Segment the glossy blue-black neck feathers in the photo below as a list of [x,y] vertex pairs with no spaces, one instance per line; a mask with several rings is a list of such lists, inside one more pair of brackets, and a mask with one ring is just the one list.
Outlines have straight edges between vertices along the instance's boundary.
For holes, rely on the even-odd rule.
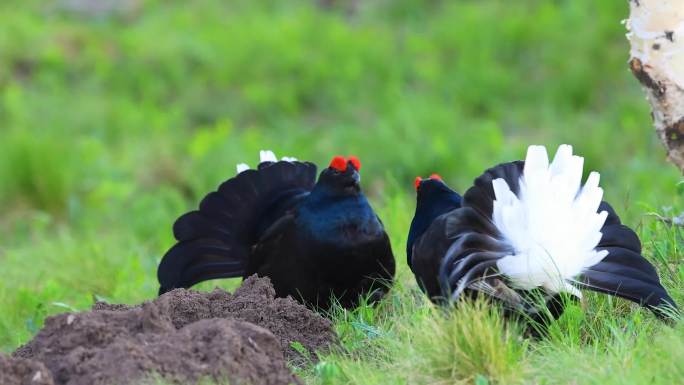
[[431,224],[438,216],[461,207],[462,201],[462,197],[439,180],[427,179],[421,182],[417,192],[417,201],[415,214],[410,227],[407,242],[407,261],[410,267],[411,263],[413,245],[418,238],[426,231]]
[[383,234],[384,229],[363,193],[360,189],[358,172],[350,167],[347,171],[343,172],[327,169],[322,172],[317,184],[311,192],[301,204],[298,211],[298,222],[309,230],[310,235],[320,242],[343,242],[349,245],[363,242],[368,239]]

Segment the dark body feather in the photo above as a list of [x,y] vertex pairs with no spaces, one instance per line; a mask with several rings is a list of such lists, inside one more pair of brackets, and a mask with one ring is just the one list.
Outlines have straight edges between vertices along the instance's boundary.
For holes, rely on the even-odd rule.
[[[407,263],[415,275],[418,283],[422,290],[431,298],[437,300],[444,295],[437,278],[439,271],[439,262],[443,256],[439,254],[447,249],[452,241],[435,231],[426,232],[436,225],[433,224],[443,220],[443,214],[461,207],[462,197],[439,180],[427,179],[422,182],[419,188],[415,214],[410,227],[407,242]],[[418,254],[414,254],[414,244],[424,242],[434,246],[423,250]]]
[[332,295],[346,308],[357,305],[360,296],[370,295],[372,299],[378,299],[386,292],[393,279],[395,268],[394,259],[388,237],[381,222],[360,190],[357,171],[349,164],[347,170],[342,172],[329,168],[322,171],[319,181],[315,182],[315,165],[310,163],[281,161],[261,163],[258,170],[248,170],[227,181],[204,199],[199,210],[181,216],[174,226],[174,232],[179,242],[168,251],[159,266],[160,293],[179,287],[189,287],[199,282],[216,278],[245,277],[255,274],[270,277],[278,296],[283,297],[290,295],[312,307],[329,308]]
[[[418,281],[434,302],[451,302],[463,295],[470,296],[484,294],[499,300],[510,310],[521,311],[536,319],[544,312],[529,303],[529,298],[533,295],[532,291],[514,290],[504,276],[497,269],[497,260],[514,252],[492,221],[493,204],[495,197],[492,185],[494,179],[503,178],[516,195],[524,166],[523,160],[499,165],[485,171],[464,194],[461,207],[450,209],[445,205],[444,196],[436,198],[432,190],[445,187],[439,186],[440,181],[424,181],[419,188],[416,217],[425,216],[424,212],[431,212],[432,222],[423,233],[413,235],[408,245],[410,265]],[[621,297],[645,306],[662,316],[662,305],[676,307],[675,303],[661,284],[655,269],[641,254],[641,244],[634,231],[622,224],[617,214],[605,200],[600,206],[597,212],[608,211],[608,217],[601,231],[602,237],[595,250],[608,250],[609,254],[602,261],[587,269],[577,279],[575,286]],[[560,294],[545,293],[541,288],[537,292],[544,296],[548,309],[553,317],[557,317],[563,312]],[[425,221],[424,217],[413,221]]]

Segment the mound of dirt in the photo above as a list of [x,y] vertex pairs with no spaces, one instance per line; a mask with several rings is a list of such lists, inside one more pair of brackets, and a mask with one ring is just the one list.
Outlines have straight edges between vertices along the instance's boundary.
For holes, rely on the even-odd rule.
[[[303,358],[299,352],[292,348],[292,343],[298,342],[306,348],[310,357],[315,359],[315,351],[325,351],[337,339],[330,321],[313,312],[292,298],[276,298],[274,289],[268,278],[259,278],[255,275],[246,279],[233,294],[218,288],[208,293],[182,289],[173,290],[152,301],[163,315],[168,317],[177,329],[202,319],[215,318],[227,318],[249,322],[267,329],[273,333],[279,340],[283,349],[283,353],[288,360],[298,362]],[[145,305],[131,306],[98,302],[93,307],[93,311],[129,311]]]
[[302,360],[290,344],[299,341],[315,358],[314,352],[327,349],[336,339],[331,323],[290,298],[275,298],[275,293],[268,278],[249,277],[233,295],[218,288],[209,294],[182,289],[172,291],[152,301],[135,306],[96,303],[90,312],[62,314],[48,318],[43,329],[27,344],[14,353],[15,357],[36,359],[44,363],[58,385],[130,383],[153,374],[178,383],[193,383],[202,378],[227,379],[232,383],[275,384],[300,383],[287,367],[285,359]]
[[51,374],[43,364],[34,360],[18,358],[10,358],[0,354],[0,384],[5,385],[54,385]]

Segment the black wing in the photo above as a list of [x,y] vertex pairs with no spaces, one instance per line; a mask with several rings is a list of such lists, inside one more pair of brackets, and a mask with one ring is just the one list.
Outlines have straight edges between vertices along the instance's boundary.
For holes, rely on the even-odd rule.
[[[252,246],[258,238],[258,229],[280,201],[291,201],[293,197],[301,195],[311,190],[315,184],[316,174],[316,166],[311,162],[262,162],[256,170],[247,170],[221,184],[217,190],[208,194],[201,202],[198,210],[186,213],[177,220],[173,227],[174,235],[178,241],[163,257],[158,269],[158,277],[160,284],[160,293],[179,287],[189,287],[195,284],[210,279],[244,276]],[[267,218],[272,221],[278,218]]]

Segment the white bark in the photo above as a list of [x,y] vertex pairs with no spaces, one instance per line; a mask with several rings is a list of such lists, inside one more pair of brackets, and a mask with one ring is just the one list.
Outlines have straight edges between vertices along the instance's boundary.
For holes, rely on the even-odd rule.
[[684,173],[684,0],[630,0],[630,17],[627,21],[627,37],[631,44],[630,59],[630,66],[634,75],[643,85],[652,108],[655,130],[667,149],[669,159]]

